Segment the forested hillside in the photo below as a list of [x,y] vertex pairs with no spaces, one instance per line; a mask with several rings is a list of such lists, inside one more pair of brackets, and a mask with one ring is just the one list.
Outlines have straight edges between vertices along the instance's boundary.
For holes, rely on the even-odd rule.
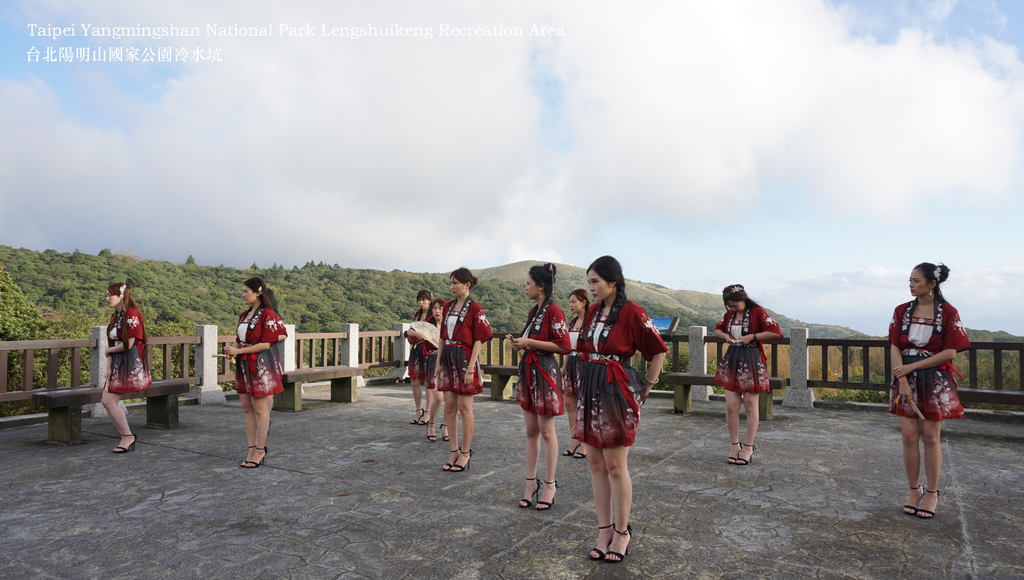
[[[238,315],[244,307],[241,298],[241,282],[254,275],[262,275],[276,292],[282,317],[303,332],[331,332],[343,323],[356,322],[365,330],[391,330],[395,322],[412,320],[416,293],[424,287],[440,297],[450,298],[447,275],[345,268],[335,265],[309,263],[288,269],[275,264],[262,267],[254,263],[249,269],[198,265],[188,256],[183,264],[143,259],[129,252],[100,251],[99,255],[20,249],[0,245],[0,264],[28,299],[52,321],[74,316],[104,323],[110,313],[103,299],[107,285],[119,280],[131,283],[148,324],[162,323],[165,328],[186,328],[195,324],[217,324],[225,335],[233,332]],[[483,306],[496,332],[519,332],[532,305],[524,296],[523,285],[528,267],[540,262],[522,262],[476,271],[482,282],[471,294]],[[680,317],[677,334],[685,333],[689,325],[713,326],[724,312],[719,295],[671,289],[655,284],[627,281],[628,295],[655,317]],[[568,294],[577,287],[587,288],[584,269],[560,264],[555,290],[557,303],[568,313]],[[805,323],[774,312],[785,332],[794,326],[810,328],[811,337],[843,338],[863,335],[845,327]],[[1005,333],[971,331],[973,340],[1021,340]]]
[[[688,326],[706,326],[711,328],[725,315],[721,295],[687,290],[674,290],[657,284],[636,281],[627,279],[627,294],[629,298],[644,306],[652,317],[680,317],[677,333],[685,333]],[[776,318],[786,335],[791,327],[808,328],[811,338],[854,338],[867,336],[852,329],[840,326],[807,323],[787,317],[768,308],[769,312]],[[586,272],[583,268],[557,263],[555,293],[560,298],[565,297],[576,288],[587,288]],[[482,269],[477,273],[480,278],[524,283],[529,268],[542,262],[532,261],[523,261],[492,268]]]

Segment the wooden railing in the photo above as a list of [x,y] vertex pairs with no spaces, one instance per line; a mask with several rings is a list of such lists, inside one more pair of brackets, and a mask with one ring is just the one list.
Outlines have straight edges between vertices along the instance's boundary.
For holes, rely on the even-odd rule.
[[[199,379],[194,376],[194,349],[194,345],[200,344],[200,338],[196,336],[180,336],[176,337],[146,337],[146,359],[155,380],[181,379],[193,385],[199,383]],[[162,351],[162,363],[159,368],[155,368],[153,364],[154,352],[157,348]]]
[[[96,339],[74,339],[68,340],[17,341],[0,342],[0,401],[32,400],[32,391],[36,389],[35,370],[36,352],[45,353],[45,368],[43,383],[47,389],[83,386],[82,376],[88,381],[88,371],[83,375],[82,369],[84,352],[84,361],[88,362],[90,350],[96,347]],[[21,390],[9,390],[9,364],[12,360],[11,354],[21,351],[22,371]],[[62,364],[61,355],[70,350],[68,363],[68,384],[61,384],[60,376]]]
[[400,332],[394,331],[377,331],[365,332],[359,331],[359,348],[358,355],[360,368],[391,367],[400,366],[404,361],[395,361],[396,340],[400,338],[404,340]]
[[298,369],[313,368],[322,368],[332,366],[339,366],[341,342],[348,339],[348,333],[341,332],[339,333],[296,333],[295,337],[296,341],[297,357],[296,361]]
[[[812,369],[808,387],[888,391],[892,369],[889,341],[883,340],[808,339],[808,347]],[[955,368],[966,375],[966,380],[957,380],[961,385],[973,388],[1010,389],[1019,390],[1024,382],[1024,369],[1020,363],[1021,357],[1024,352],[1024,343],[996,342],[973,342],[970,350],[958,354],[953,363]],[[1016,376],[1011,380],[1004,372],[1004,367],[1012,367],[1016,363]],[[988,372],[983,375],[979,372],[987,363],[991,351],[991,377]],[[1017,354],[1006,360],[1004,353],[1008,351]],[[820,370],[815,366],[820,363]]]

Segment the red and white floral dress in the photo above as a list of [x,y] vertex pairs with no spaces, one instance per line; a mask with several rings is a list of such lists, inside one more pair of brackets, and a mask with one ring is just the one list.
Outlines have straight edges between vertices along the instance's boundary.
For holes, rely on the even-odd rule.
[[284,324],[277,312],[260,306],[250,320],[242,322],[248,311],[244,312],[240,315],[236,339],[242,348],[262,343],[270,343],[272,348],[253,354],[236,355],[236,392],[254,397],[264,397],[283,392],[282,370],[276,344],[280,335],[288,335]]
[[[522,352],[523,357],[520,361],[515,393],[517,400],[523,410],[537,415],[556,416],[564,414],[564,404],[560,387],[561,383],[560,368],[555,353],[526,347]],[[560,347],[562,354],[570,349],[565,317],[560,307],[549,298],[539,309],[535,307],[531,310],[528,322],[523,331],[522,337],[544,342],[550,342]]]
[[665,343],[644,309],[630,300],[620,308],[618,320],[612,324],[607,324],[607,317],[598,315],[603,303],[599,302],[588,308],[584,323],[585,339],[583,346],[586,357],[582,370],[577,405],[577,419],[573,437],[591,446],[606,448],[621,446],[631,446],[634,442],[640,418],[640,410],[645,398],[644,378],[628,364],[634,353],[639,351],[648,362],[656,355],[668,351]]
[[[970,349],[970,342],[957,310],[951,305],[941,300],[935,300],[934,319],[912,317],[917,304],[916,299],[896,307],[889,328],[889,342],[901,350],[903,364],[911,364],[930,357],[947,349],[954,349],[958,352]],[[953,373],[959,374],[950,361],[939,366],[917,370],[907,376],[913,401],[927,420],[935,421],[963,417],[964,411],[959,399]],[[912,418],[918,417],[910,403],[901,399],[900,404],[896,405],[896,398],[899,393],[899,380],[894,377],[891,384],[889,413]]]
[[468,297],[459,311],[454,311],[456,301],[448,302],[444,307],[442,319],[441,336],[443,347],[440,357],[440,368],[436,387],[438,391],[452,391],[462,395],[475,395],[481,393],[483,388],[479,358],[476,362],[473,382],[469,385],[463,384],[474,342],[478,341],[482,343],[491,339],[492,335],[491,327],[480,305]]
[[[766,393],[771,391],[769,380],[770,375],[764,351],[760,341],[754,341],[747,345],[730,345],[718,365],[714,382],[729,391],[744,393]],[[774,319],[760,305],[745,309],[740,319],[735,319],[733,311],[727,311],[722,321],[716,324],[715,328],[724,332],[737,339],[746,335],[764,332],[771,332],[782,336],[782,330]]]
[[[573,331],[578,318],[574,318],[568,325],[570,346],[571,351],[567,356],[565,363],[565,370],[562,377],[562,393],[563,397],[578,397],[579,384],[585,352],[582,349],[585,338],[581,329]],[[569,410],[569,412],[575,412],[574,408]]]
[[131,349],[126,348],[125,352],[111,353],[111,365],[110,382],[106,390],[112,393],[129,393],[142,391],[148,389],[153,381],[143,348],[145,333],[141,312],[133,308],[123,308],[117,320],[112,327],[108,327],[108,347],[114,347],[134,338],[134,343]]
[[[431,346],[430,342],[419,338],[410,337],[405,335],[410,344],[411,350],[408,362],[408,372],[410,380],[424,380],[426,377],[426,370],[428,354],[427,347]],[[414,316],[414,322],[416,322],[424,320],[423,312],[419,309]]]

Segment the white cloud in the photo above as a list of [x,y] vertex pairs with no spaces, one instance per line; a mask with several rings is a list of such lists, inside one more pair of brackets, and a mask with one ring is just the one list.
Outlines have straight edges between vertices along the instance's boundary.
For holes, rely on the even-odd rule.
[[[910,207],[955,199],[967,192],[976,204],[1012,194],[1021,157],[1021,62],[1014,48],[992,41],[941,46],[924,33],[908,29],[892,45],[850,36],[846,17],[825,2],[595,3],[288,3],[85,3],[54,0],[43,5],[22,2],[24,21],[123,24],[294,24],[431,26],[436,38],[200,39],[221,48],[224,62],[175,65],[183,73],[154,87],[156,98],[125,95],[113,81],[92,82],[90,105],[113,121],[98,129],[68,113],[67,96],[37,80],[0,83],[0,243],[61,248],[131,247],[141,255],[181,260],[191,252],[201,263],[303,263],[310,260],[356,266],[442,271],[462,262],[486,265],[522,258],[555,259],[611,223],[626,223],[642,213],[668,220],[716,218],[753,200],[768,183],[804,188],[836,211],[863,209],[890,220]],[[564,38],[440,38],[437,25],[530,27],[533,22],[564,27]],[[74,74],[100,70],[73,63]],[[552,134],[565,137],[566,148],[551,141]]]

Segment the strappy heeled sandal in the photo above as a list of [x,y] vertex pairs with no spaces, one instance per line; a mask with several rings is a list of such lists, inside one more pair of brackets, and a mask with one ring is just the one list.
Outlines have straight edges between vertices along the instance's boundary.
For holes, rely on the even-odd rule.
[[264,447],[264,448],[255,447],[257,448],[255,449],[264,451],[264,455],[258,463],[254,461],[247,461],[241,466],[244,468],[254,469],[264,465],[266,457],[268,453],[268,448]]
[[446,424],[442,423],[441,427],[440,427],[442,431],[442,437],[441,435],[442,441],[446,442],[450,440],[450,436],[449,435],[445,435],[444,433],[447,428]]
[[746,459],[741,458],[737,456],[735,464],[743,466],[744,465],[749,465],[752,461],[753,450],[757,447],[753,444],[748,444],[740,443],[741,448],[740,453],[743,447],[749,447],[752,451],[750,456]]
[[[592,560],[603,560],[606,554],[605,552],[594,546],[588,553],[588,557]],[[600,526],[597,530],[601,530],[613,527],[614,524],[610,524],[606,526]],[[597,558],[590,554],[596,553],[598,554]]]
[[[432,442],[436,442],[438,440],[437,439],[436,435],[426,435],[427,440]],[[434,422],[427,422],[427,426],[433,425],[436,423]]]
[[[918,514],[919,508],[918,506],[913,506],[907,503],[903,508],[903,512],[908,515],[913,516]],[[921,500],[925,496],[922,490],[918,498],[918,503],[919,505]],[[914,488],[910,488],[910,490],[921,490],[922,486],[920,485]]]
[[[554,502],[554,498],[553,496],[550,502],[546,501],[542,501],[538,500],[537,505],[535,509],[541,511],[545,510],[550,509]],[[557,494],[557,482],[555,481],[549,482],[545,481],[544,484],[554,486]]]
[[422,420],[425,415],[425,410],[421,407],[417,412],[416,418],[410,422],[410,424],[417,425],[426,425],[426,422]]
[[[532,500],[524,498],[519,500],[519,504],[518,504],[520,508],[528,508],[533,505]],[[536,489],[533,493],[528,495],[528,497],[532,497],[533,501],[537,501],[537,499],[541,486],[538,482]],[[527,478],[526,481],[537,481],[537,478]]]
[[[239,465],[240,468],[245,467],[246,463],[250,463],[250,461],[246,459]],[[255,444],[254,446],[248,446],[248,449],[254,449],[256,448]]]
[[731,455],[727,457],[727,464],[736,464],[737,462],[739,453],[742,449],[742,444],[739,442],[735,442],[730,445],[736,446],[740,446],[740,448],[737,452],[735,456]]
[[460,473],[468,470],[472,456],[472,449],[467,452],[462,452],[460,448],[460,455],[469,455],[469,458],[465,464],[459,466],[456,459],[456,463],[452,465],[449,471],[455,473]]
[[133,438],[131,444],[126,447],[122,446],[115,447],[112,451],[113,453],[120,454],[127,453],[135,450],[137,439],[137,435],[131,434],[120,436],[123,437],[131,436]]
[[[604,561],[608,563],[618,563],[625,559],[629,552],[628,543],[624,553],[620,553],[609,550],[605,555]],[[627,529],[621,532],[614,528],[613,528],[617,534],[624,536],[628,535],[632,539],[632,534],[631,525],[627,525]],[[608,557],[613,555],[619,558],[616,560],[609,560]]]
[[[442,470],[450,472],[454,464],[450,461],[448,462],[447,462],[442,466]],[[461,453],[461,448],[460,448],[456,450],[450,450],[450,454],[453,453]]]
[[[935,517],[935,513],[934,511],[922,509],[918,508],[916,515],[920,518],[925,519],[931,519]],[[938,496],[940,492],[939,490],[932,491],[926,489],[925,492],[928,493],[932,493]],[[922,515],[926,513],[928,515]]]

